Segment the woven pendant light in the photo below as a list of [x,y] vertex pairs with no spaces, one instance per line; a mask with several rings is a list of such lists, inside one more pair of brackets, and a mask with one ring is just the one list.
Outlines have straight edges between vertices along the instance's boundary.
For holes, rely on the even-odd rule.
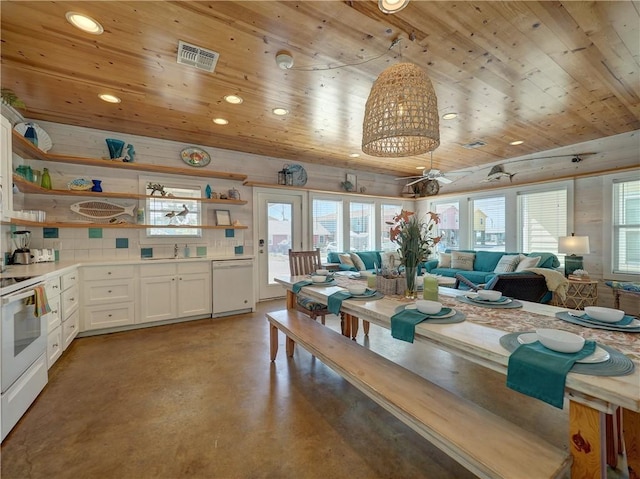
[[440,143],[437,99],[430,79],[422,69],[412,63],[400,63],[390,67],[381,73],[373,85],[366,104],[363,127],[362,149],[364,153],[378,157],[403,157],[419,155],[436,149]]

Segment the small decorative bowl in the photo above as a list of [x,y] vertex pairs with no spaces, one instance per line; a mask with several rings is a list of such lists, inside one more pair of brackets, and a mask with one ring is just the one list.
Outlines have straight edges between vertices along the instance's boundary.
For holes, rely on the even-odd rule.
[[329,271],[325,269],[319,269],[315,271],[316,275],[325,276],[327,276],[329,273]]
[[76,179],[72,180],[68,183],[69,190],[82,191],[90,190],[93,186],[93,181],[81,178]]
[[546,347],[552,350],[565,353],[574,353],[579,351],[583,348],[585,341],[582,337],[576,334],[561,330],[543,328],[541,329],[537,329],[536,332],[539,341]]
[[477,291],[478,295],[478,296],[481,300],[492,301],[497,301],[502,297],[502,293],[500,291],[492,290],[485,290],[481,289]]
[[442,304],[440,302],[428,300],[418,300],[415,302],[417,310],[424,314],[436,314],[440,312],[442,308]]
[[354,284],[348,286],[348,290],[350,294],[361,295],[365,293],[366,291],[366,285]]
[[584,308],[585,312],[589,317],[599,321],[614,323],[619,321],[623,319],[625,313],[621,310],[614,309],[602,307],[592,306],[588,306]]
[[313,275],[312,277],[311,275],[311,280],[315,283],[322,283],[326,281],[327,280],[326,276],[318,275]]

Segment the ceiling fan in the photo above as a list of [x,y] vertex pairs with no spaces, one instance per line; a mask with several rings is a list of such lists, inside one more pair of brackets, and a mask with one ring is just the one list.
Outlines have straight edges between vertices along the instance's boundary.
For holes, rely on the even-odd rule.
[[[414,192],[421,196],[427,196],[436,195],[439,191],[440,183],[445,184],[453,183],[453,179],[448,178],[439,170],[433,168],[433,155],[431,152],[430,170],[424,169],[421,175],[396,178],[396,180],[413,180],[406,183],[405,187],[413,187]],[[416,185],[421,182],[425,182],[418,187],[413,185]]]

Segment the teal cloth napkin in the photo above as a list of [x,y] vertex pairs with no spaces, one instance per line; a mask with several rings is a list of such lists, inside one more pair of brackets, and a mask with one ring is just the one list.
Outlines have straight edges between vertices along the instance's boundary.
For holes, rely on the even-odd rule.
[[351,297],[351,294],[347,291],[339,291],[332,294],[328,297],[327,306],[328,311],[333,314],[338,315],[340,312],[342,301]]
[[292,285],[292,289],[293,293],[298,294],[300,291],[302,287],[313,284],[313,281],[309,280],[303,280],[298,282],[297,282]]
[[581,316],[581,319],[596,324],[607,326],[625,326],[630,324],[635,318],[632,316],[626,315],[619,321],[612,323],[599,320],[593,318],[589,316],[586,313]]
[[595,341],[587,340],[582,350],[576,353],[564,353],[553,351],[543,346],[539,341],[521,345],[510,355],[508,364],[507,387],[527,395],[542,400],[562,410],[566,377],[575,362],[592,354],[596,346]]
[[393,338],[413,343],[415,331],[415,325],[427,319],[428,316],[415,309],[404,309],[404,310],[396,314],[391,317],[391,333]]

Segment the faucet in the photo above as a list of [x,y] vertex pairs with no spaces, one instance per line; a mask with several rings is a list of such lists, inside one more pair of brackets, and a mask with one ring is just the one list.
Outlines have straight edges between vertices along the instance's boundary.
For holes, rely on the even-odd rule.
[[178,256],[178,247],[177,242],[174,246],[174,258],[177,258]]

